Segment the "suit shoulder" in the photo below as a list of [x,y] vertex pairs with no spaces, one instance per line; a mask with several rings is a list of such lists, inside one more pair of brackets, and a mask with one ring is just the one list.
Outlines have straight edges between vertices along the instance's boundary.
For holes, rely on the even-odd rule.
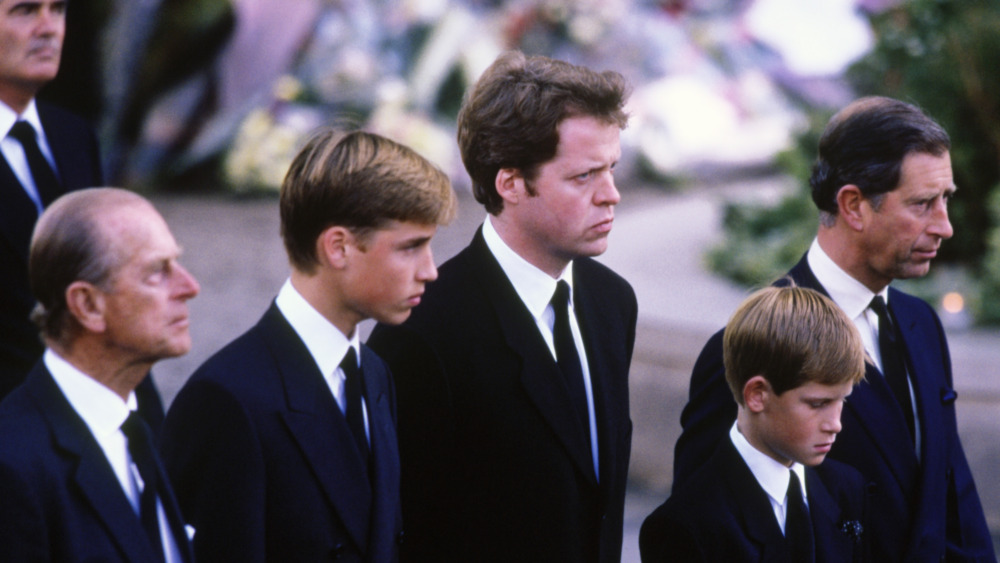
[[851,466],[828,457],[819,465],[814,468],[818,476],[832,493],[844,492],[851,496],[859,496],[863,493],[867,481],[859,471]]
[[584,279],[591,280],[619,291],[624,291],[634,296],[634,291],[630,283],[620,275],[605,265],[591,258],[579,258],[574,261],[575,275],[583,276]]
[[267,403],[280,394],[279,383],[276,378],[277,368],[269,343],[260,335],[255,326],[216,352],[197,368],[181,389],[174,402],[183,402],[189,395],[196,394],[228,395],[239,402],[249,404],[260,402]]
[[63,135],[74,132],[80,134],[90,137],[95,135],[91,124],[87,120],[75,113],[56,105],[51,104],[38,100],[37,105],[40,117],[43,122],[43,126],[47,129],[54,128],[58,135]]
[[932,306],[924,300],[917,297],[896,289],[890,286],[889,291],[889,299],[890,307],[896,312],[904,310],[912,314],[918,314],[927,316],[933,319],[938,324],[938,315]]

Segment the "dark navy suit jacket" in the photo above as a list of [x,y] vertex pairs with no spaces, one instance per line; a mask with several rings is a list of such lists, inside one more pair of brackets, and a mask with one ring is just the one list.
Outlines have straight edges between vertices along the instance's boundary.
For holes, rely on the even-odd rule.
[[[697,474],[682,487],[677,488],[668,500],[647,517],[640,530],[640,551],[642,563],[711,563],[792,562],[785,538],[780,529],[767,495],[727,436]],[[851,467],[829,460],[815,468],[806,468],[806,488],[815,541],[816,563],[856,563],[868,560],[865,480]]]
[[[902,336],[920,424],[922,450],[915,453],[902,412],[879,370],[869,363],[866,367],[866,380],[854,389],[842,413],[843,428],[828,457],[854,466],[868,479],[872,502],[872,525],[873,555],[876,561],[940,561],[946,555],[949,561],[995,562],[991,539],[976,488],[958,434],[950,357],[944,331],[934,310],[923,301],[890,287],[888,302]],[[692,374],[689,401],[682,414],[683,432],[675,448],[674,491],[693,475],[728,431],[736,415],[736,405],[725,381],[721,331],[709,340],[697,361]],[[826,293],[803,258],[789,273],[797,285]]]
[[406,561],[455,562],[521,561],[618,562],[621,557],[624,498],[631,439],[627,377],[634,342],[637,304],[629,283],[591,259],[574,259],[574,301],[590,367],[598,431],[600,480],[595,477],[587,431],[574,414],[568,388],[530,313],[485,243],[480,229],[467,248],[443,265],[409,320],[399,327],[377,326],[368,342],[392,367],[400,398],[400,446],[403,469],[403,508],[407,539],[402,552]]
[[162,452],[184,515],[195,528],[194,549],[200,561],[265,562],[310,562],[331,560],[386,563],[397,561],[402,528],[399,489],[399,462],[395,426],[395,397],[392,379],[383,361],[362,345],[361,362],[366,395],[373,468],[369,479],[346,421],[311,354],[276,305],[272,305],[258,324],[205,362],[186,383],[169,409],[164,428]]
[[[0,403],[0,561],[11,563],[51,561],[68,563],[93,561],[147,563],[156,557],[139,520],[100,446],[40,360],[21,386]],[[184,560],[193,561],[176,500],[169,490],[160,490],[160,498]]]

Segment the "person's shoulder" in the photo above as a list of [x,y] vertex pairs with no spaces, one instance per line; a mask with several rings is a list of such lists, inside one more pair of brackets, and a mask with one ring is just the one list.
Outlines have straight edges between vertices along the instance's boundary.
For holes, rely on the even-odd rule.
[[39,115],[43,125],[47,129],[54,127],[63,130],[74,130],[92,133],[93,129],[92,125],[83,117],[63,107],[40,100],[36,102]]
[[271,392],[268,381],[273,373],[277,370],[270,343],[263,337],[258,323],[214,353],[197,368],[182,388],[181,394],[191,393],[193,389],[203,389],[213,388],[218,392],[225,392],[238,397],[258,395],[266,395]]
[[632,288],[630,284],[627,280],[607,266],[592,258],[586,257],[574,259],[574,276],[579,276],[584,280],[598,284],[615,288],[619,290],[625,290],[632,294]]
[[44,406],[39,406],[23,384],[9,394],[0,404],[0,459],[5,463],[12,463],[23,466],[31,462],[41,452],[52,449],[52,433],[47,421],[54,413],[43,413]]
[[813,468],[826,486],[833,492],[841,491],[862,493],[865,489],[867,481],[861,473],[857,469],[850,465],[831,458],[827,458],[820,464]]

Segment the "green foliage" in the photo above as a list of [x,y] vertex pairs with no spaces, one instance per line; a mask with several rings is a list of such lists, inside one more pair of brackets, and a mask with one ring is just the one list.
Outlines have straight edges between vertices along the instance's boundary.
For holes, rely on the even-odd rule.
[[808,184],[813,155],[821,130],[831,115],[817,112],[810,116],[809,129],[798,137],[795,147],[776,155],[776,165],[787,174],[801,180],[800,188],[774,205],[733,203],[727,205],[724,210],[723,226],[726,236],[724,241],[709,251],[707,261],[711,270],[737,282],[752,287],[768,284],[786,272],[808,248],[815,235],[817,227],[817,211],[812,201]]
[[[982,278],[980,300],[977,317],[980,322],[995,324],[1000,324],[1000,229],[994,227],[986,238],[987,251],[982,266]],[[995,185],[987,204],[988,211],[995,224],[1000,224],[1000,185]]]
[[707,258],[711,269],[745,285],[752,286],[766,285],[785,273],[801,256],[809,246],[817,228],[815,208],[808,194],[801,191],[795,195],[787,197],[774,206],[729,204],[724,210],[724,225],[727,235],[727,241],[710,250]]

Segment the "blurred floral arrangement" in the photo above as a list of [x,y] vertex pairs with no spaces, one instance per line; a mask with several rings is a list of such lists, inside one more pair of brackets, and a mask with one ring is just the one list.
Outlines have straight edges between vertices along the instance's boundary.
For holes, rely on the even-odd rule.
[[[251,66],[236,82],[255,80],[256,89],[222,81],[221,88],[239,92],[204,125],[188,151],[188,163],[217,157],[224,185],[235,192],[276,191],[290,159],[314,128],[326,124],[369,129],[412,146],[446,171],[459,189],[468,185],[454,140],[454,120],[465,90],[502,50],[513,48],[623,73],[635,87],[629,108],[633,118],[622,138],[627,161],[622,168],[653,182],[681,178],[708,167],[767,167],[776,153],[788,147],[803,120],[799,102],[809,94],[777,71],[780,57],[747,30],[746,11],[752,3],[715,0],[608,1],[532,0],[497,2],[482,0],[379,0],[344,2],[259,0],[255,3],[237,3],[234,41],[245,46],[224,52],[217,67],[239,67],[239,60],[259,56],[261,44],[273,48],[274,42],[266,39],[269,28],[300,21],[298,42],[285,41],[286,63],[264,70]],[[282,4],[269,13],[283,21],[253,27],[251,10],[264,20],[269,3]]]

